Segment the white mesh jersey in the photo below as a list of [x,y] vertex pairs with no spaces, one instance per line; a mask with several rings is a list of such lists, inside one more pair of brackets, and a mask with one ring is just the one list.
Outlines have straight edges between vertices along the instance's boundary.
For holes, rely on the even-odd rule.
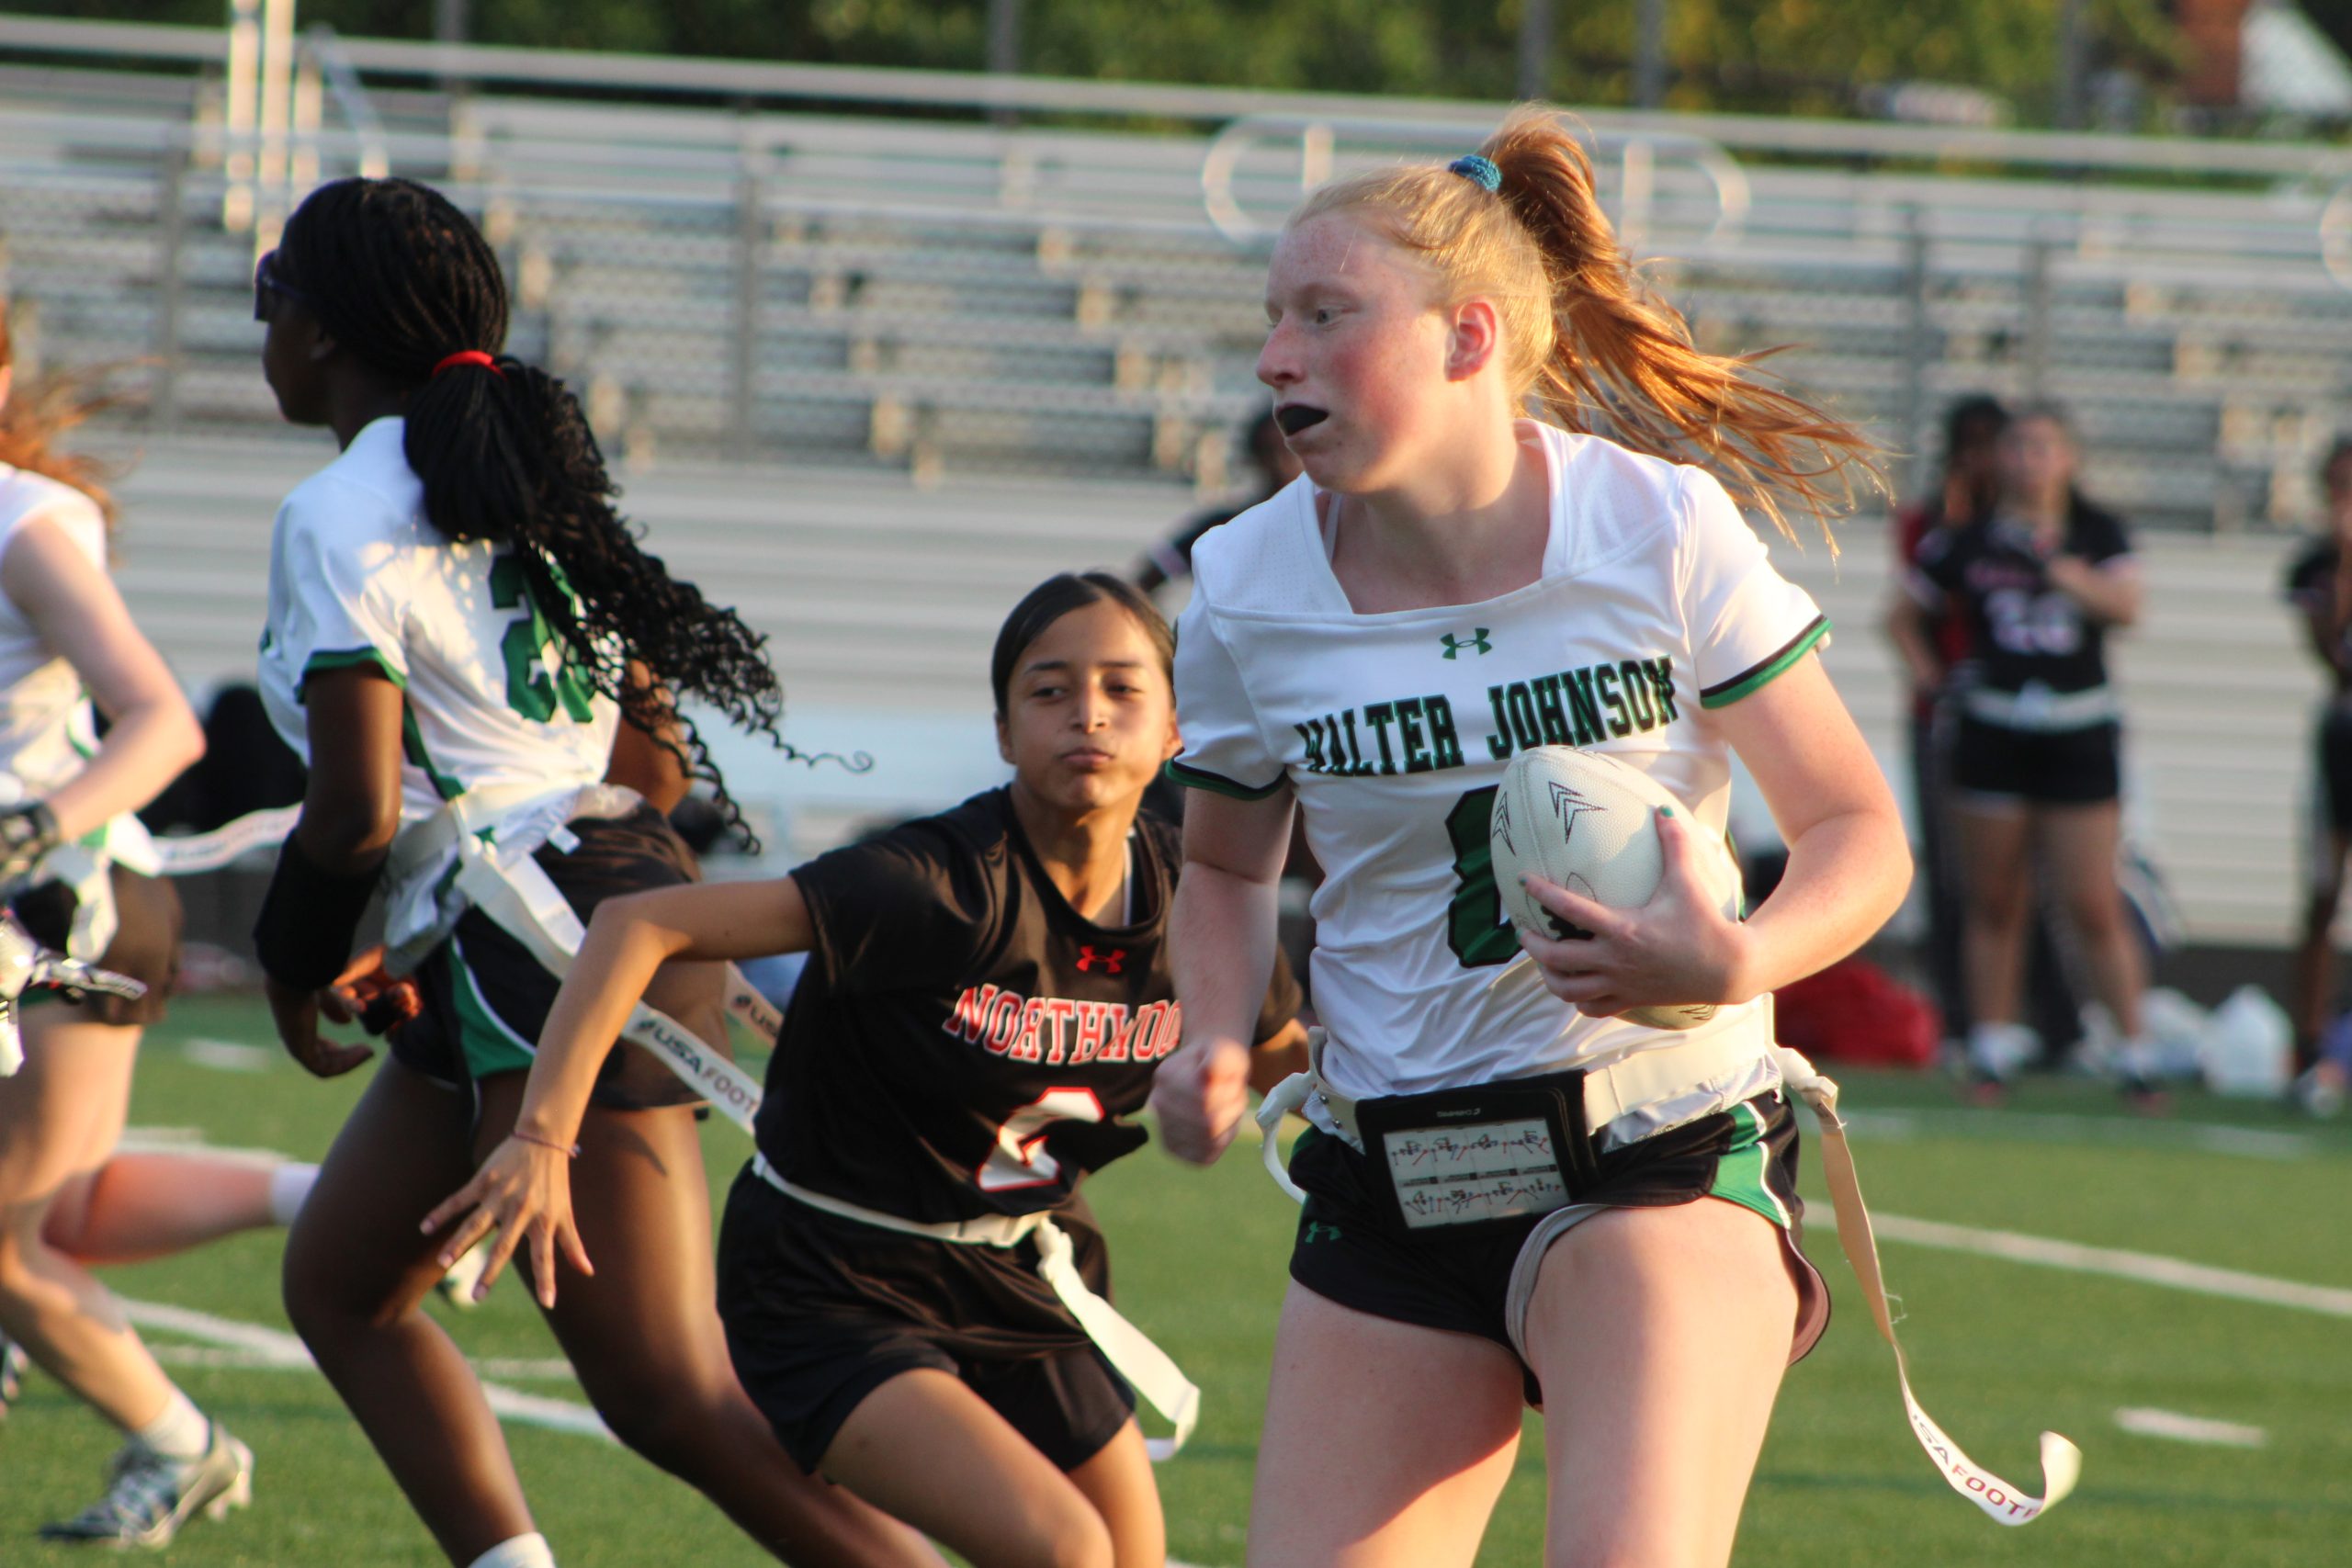
[[1724,830],[1730,791],[1729,750],[1707,716],[1787,671],[1825,637],[1827,625],[1810,597],[1781,578],[1719,483],[1702,470],[1636,454],[1605,440],[1523,421],[1521,439],[1542,444],[1551,469],[1552,527],[1540,579],[1480,604],[1355,615],[1330,568],[1315,486],[1306,479],[1201,539],[1194,553],[1196,593],[1181,622],[1176,665],[1183,750],[1171,769],[1184,784],[1251,798],[1291,784],[1326,880],[1314,897],[1313,999],[1329,1034],[1323,1070],[1340,1090],[1356,1097],[1416,1092],[1606,1063],[1645,1046],[1738,1031],[1756,1037],[1758,1066],[1727,1099],[1770,1087],[1769,1002],[1724,1009],[1702,1029],[1678,1034],[1580,1015],[1525,976],[1493,984],[1520,944],[1500,911],[1487,843],[1491,800],[1508,760],[1527,746],[1557,743],[1606,750],[1657,777],[1710,832]]
[[[21,608],[0,593],[0,771],[18,780],[25,795],[38,797],[51,793],[81,772],[96,746],[91,707],[79,673],[45,644]],[[82,491],[43,477],[0,463],[0,556],[27,525],[40,519],[56,525],[102,572],[107,568],[105,523],[96,504]]]
[[451,541],[424,516],[421,484],[403,456],[403,421],[387,417],[363,427],[342,456],[295,488],[277,512],[272,542],[268,613],[259,660],[260,686],[271,720],[287,741],[308,759],[319,739],[310,735],[304,695],[307,680],[318,671],[363,664],[375,667],[401,689],[403,699],[402,821],[421,819],[463,791],[492,784],[559,786],[596,783],[606,772],[619,716],[617,706],[565,667],[560,637],[533,598],[519,558],[504,545]]

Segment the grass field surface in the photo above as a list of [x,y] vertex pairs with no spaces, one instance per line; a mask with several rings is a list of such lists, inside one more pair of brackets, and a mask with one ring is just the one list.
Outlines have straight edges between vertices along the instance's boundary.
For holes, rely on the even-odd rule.
[[[1932,1079],[1855,1072],[1846,1081],[1863,1189],[1888,1225],[1883,1248],[1922,1403],[1976,1461],[2030,1491],[2038,1486],[2034,1436],[2047,1426],[2081,1444],[2086,1468],[2077,1495],[2024,1530],[2001,1530],[1949,1491],[1908,1435],[1888,1352],[1871,1330],[1837,1245],[1808,1150],[1809,1249],[1830,1280],[1839,1313],[1821,1348],[1789,1376],[1748,1504],[1736,1560],[1744,1568],[2058,1564],[2070,1568],[2305,1568],[2352,1560],[2352,1131],[2300,1123],[2270,1107],[2191,1096],[2165,1122],[2130,1118],[2097,1086],[2037,1080],[2000,1111],[1964,1111]],[[266,1233],[109,1275],[184,1387],[256,1450],[256,1502],[224,1526],[198,1522],[169,1552],[185,1568],[236,1564],[433,1565],[440,1559],[332,1393],[289,1352],[277,1289],[280,1237]],[[1295,1213],[1244,1146],[1207,1173],[1178,1167],[1149,1148],[1103,1174],[1090,1190],[1112,1238],[1121,1303],[1203,1386],[1204,1419],[1187,1453],[1159,1469],[1174,1556],[1201,1565],[1239,1563],[1267,1365]],[[539,1520],[567,1566],[765,1562],[697,1496],[576,1423],[579,1393],[523,1291],[504,1282],[479,1312],[448,1316],[459,1342],[522,1412],[507,1431]],[[319,1084],[267,1047],[266,1013],[247,999],[189,998],[150,1040],[130,1119],[145,1138],[321,1156],[366,1077]],[[33,1565],[73,1559],[31,1532],[94,1497],[117,1437],[36,1371],[0,1434],[0,1563]],[[1539,1562],[1543,1537],[1540,1429],[1534,1423],[1486,1541],[1481,1563]],[[729,1181],[749,1148],[733,1126],[714,1121],[705,1143],[713,1187]],[[2044,1239],[2029,1260],[1952,1249],[2005,1246],[1990,1231]],[[2115,1255],[2149,1255],[2227,1273],[2189,1273]]]

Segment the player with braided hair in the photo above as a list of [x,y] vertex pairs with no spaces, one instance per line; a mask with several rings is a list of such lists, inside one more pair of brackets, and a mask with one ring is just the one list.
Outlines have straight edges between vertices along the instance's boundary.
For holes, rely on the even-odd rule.
[[[419,1222],[508,1134],[558,977],[529,934],[474,902],[472,874],[540,890],[536,915],[563,925],[611,895],[695,880],[695,862],[663,818],[691,773],[719,782],[674,703],[689,694],[773,736],[781,697],[756,636],[640,549],[613,506],[614,489],[576,398],[548,373],[500,353],[509,319],[504,277],[485,238],[446,197],[412,181],[352,179],[323,186],[301,204],[255,275],[265,375],[289,422],[332,429],[343,455],[290,493],[276,522],[260,685],[275,723],[311,765],[300,822],[284,849],[255,935],[278,1032],[291,1055],[321,1077],[351,1070],[373,1053],[320,1036],[320,1014],[346,1022],[359,1002],[400,1015],[385,1062],[338,1136],[287,1253],[285,1292],[291,1320],[451,1562],[491,1568],[551,1564],[482,1392],[464,1357],[418,1304],[442,1269]],[[707,1194],[690,1094],[641,1049],[619,1048],[600,1076],[575,1148],[584,1235],[612,1272],[541,1301],[594,1404],[624,1443],[701,1490],[769,1551],[800,1564],[936,1562],[912,1532],[800,1471],[740,1389],[716,1314]],[[705,1041],[724,1041],[720,974],[711,965],[668,965],[650,988],[652,1002]],[[359,913],[380,884],[388,910],[386,954],[350,964]]]

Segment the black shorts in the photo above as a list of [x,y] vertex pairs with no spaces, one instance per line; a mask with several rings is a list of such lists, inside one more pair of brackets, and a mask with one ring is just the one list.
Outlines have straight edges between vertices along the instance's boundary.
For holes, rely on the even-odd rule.
[[[560,984],[522,943],[481,911],[469,908],[449,939],[432,951],[414,974],[422,1005],[419,1016],[392,1031],[390,1042],[394,1059],[436,1081],[456,1088],[503,1072],[526,1071]],[[646,805],[625,818],[576,819],[566,826],[579,842],[569,853],[549,843],[533,856],[584,922],[605,897],[699,881],[699,867],[661,811]],[[700,1096],[644,1048],[623,1042],[606,1058],[591,1103],[617,1111],[700,1102]],[[723,1053],[731,1055],[725,1025],[723,985],[715,972],[707,999],[678,1013],[676,1021]]]
[[[1797,1194],[1797,1127],[1784,1096],[1775,1092],[1599,1156],[1600,1182],[1571,1209],[1477,1230],[1458,1237],[1407,1232],[1394,1217],[1371,1159],[1340,1138],[1313,1128],[1299,1138],[1289,1168],[1294,1181],[1306,1192],[1290,1266],[1294,1281],[1340,1305],[1388,1320],[1484,1337],[1520,1356],[1509,1324],[1515,1273],[1530,1283],[1543,1249],[1577,1218],[1609,1207],[1671,1207],[1709,1196],[1748,1207],[1778,1225],[1800,1281],[1801,1304],[1792,1361],[1809,1352],[1827,1323],[1827,1287],[1799,1249],[1803,1204]],[[1521,1358],[1527,1403],[1541,1407],[1541,1385]]]
[[2321,823],[2338,836],[2352,838],[2352,709],[2330,704],[2316,731],[2314,755],[2316,773],[2314,796]]
[[[718,1305],[737,1377],[796,1461],[813,1473],[855,1406],[889,1379],[916,1369],[932,1368],[960,1378],[1050,1461],[1067,1472],[1094,1458],[1132,1418],[1136,1398],[1035,1275],[1033,1245],[1006,1249],[905,1235],[813,1210],[779,1192],[747,1167],[726,1203],[718,1250]],[[1102,1236],[1082,1205],[1074,1201],[1057,1213],[1088,1286],[1107,1296],[1107,1260]]]
[[[152,1025],[162,1021],[178,976],[184,914],[178,893],[167,880],[135,874],[118,864],[108,867],[118,920],[116,932],[95,964],[144,983],[147,992],[138,999],[94,993],[72,1002],[64,992],[44,988],[26,992],[25,1004],[63,1006],[78,1021],[121,1027]],[[79,899],[64,882],[48,882],[28,888],[10,906],[31,936],[47,947],[64,953]]]
[[1964,796],[2054,806],[2089,806],[2118,800],[2120,787],[2120,728],[2113,721],[2075,729],[2051,732],[2013,730],[1963,713],[1955,731],[1951,759],[1952,786]]

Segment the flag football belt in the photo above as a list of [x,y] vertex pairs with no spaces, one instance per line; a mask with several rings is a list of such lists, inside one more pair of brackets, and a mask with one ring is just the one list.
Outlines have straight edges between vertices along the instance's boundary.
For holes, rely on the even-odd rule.
[[[1069,1236],[1045,1214],[991,1216],[956,1224],[933,1225],[867,1209],[788,1184],[758,1157],[754,1162],[763,1179],[799,1202],[869,1225],[943,1241],[1011,1248],[1027,1236],[1037,1242],[1037,1271],[1115,1371],[1174,1426],[1171,1438],[1147,1439],[1153,1459],[1167,1459],[1180,1450],[1197,1424],[1201,1393],[1164,1351],[1084,1283],[1075,1265]],[[528,854],[499,850],[476,833],[459,834],[457,886],[471,905],[520,942],[542,966],[560,978],[568,975],[586,931],[546,870]],[[633,1006],[620,1037],[643,1047],[750,1134],[762,1100],[762,1089],[729,1059],[663,1012],[640,1002]],[[729,966],[729,1012],[773,1043],[778,1020],[774,1009]]]
[[2074,693],[2060,693],[2034,682],[2016,694],[1991,688],[1971,688],[1962,694],[1962,709],[1971,716],[1996,727],[2021,732],[2056,734],[2091,728],[2120,719],[2120,704],[2112,687],[2102,685]]
[[978,1245],[1010,1249],[1024,1239],[1034,1239],[1037,1249],[1036,1272],[1067,1308],[1110,1365],[1174,1427],[1170,1438],[1146,1439],[1152,1459],[1167,1460],[1182,1450],[1197,1423],[1201,1394],[1170,1357],[1085,1283],[1077,1267],[1069,1236],[1046,1213],[988,1215],[964,1221],[927,1224],[865,1208],[787,1181],[759,1154],[752,1167],[763,1180],[794,1201],[824,1213],[896,1233],[958,1245]]
[[[1823,1174],[1829,1190],[1839,1240],[1878,1331],[1893,1351],[1901,1396],[1916,1438],[1949,1485],[1999,1525],[2025,1525],[2070,1495],[2080,1474],[2081,1450],[2064,1436],[2047,1430],[2039,1436],[2043,1495],[2031,1496],[1974,1463],[1921,1407],[1909,1384],[1906,1359],[1894,1330],[1875,1240],[1838,1105],[1839,1089],[1799,1053],[1778,1044],[1771,1048],[1786,1086],[1815,1110],[1819,1124]],[[1384,1156],[1374,1161],[1399,1191],[1408,1190],[1396,1176],[1395,1130],[1384,1104],[1441,1100],[1446,1093],[1354,1101],[1332,1089],[1319,1074],[1321,1034],[1314,1036],[1313,1068],[1286,1079],[1266,1097],[1258,1115],[1267,1168],[1283,1189],[1303,1204],[1306,1198],[1282,1166],[1276,1139],[1283,1115],[1316,1099],[1348,1142],[1368,1154],[1366,1134],[1381,1139]],[[1734,1063],[1702,1065],[1705,1043],[1646,1051],[1613,1066],[1582,1075],[1587,1125],[1606,1125],[1594,1102],[1630,1109],[1705,1080]],[[1654,1057],[1644,1073],[1625,1070]]]

